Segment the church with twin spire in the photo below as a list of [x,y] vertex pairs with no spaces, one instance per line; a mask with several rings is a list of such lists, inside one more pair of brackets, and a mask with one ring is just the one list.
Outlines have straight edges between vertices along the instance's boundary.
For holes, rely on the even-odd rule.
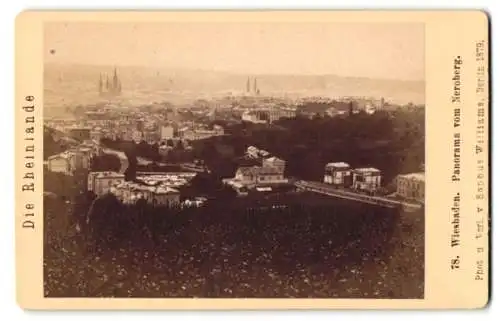
[[111,80],[107,74],[104,75],[104,78],[102,73],[100,74],[99,83],[99,94],[102,96],[111,97],[120,95],[122,90],[121,82],[119,78],[117,73],[117,69],[115,67],[114,71],[113,76]]
[[257,95],[260,93],[260,90],[257,85],[257,80],[255,77],[253,83],[253,87],[251,87],[251,82],[250,77],[248,77],[246,87],[246,92],[249,96],[250,94]]

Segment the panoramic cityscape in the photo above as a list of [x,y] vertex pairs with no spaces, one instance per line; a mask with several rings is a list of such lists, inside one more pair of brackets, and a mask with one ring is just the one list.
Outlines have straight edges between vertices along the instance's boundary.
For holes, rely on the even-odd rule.
[[[44,293],[48,297],[130,297],[389,298],[424,298],[425,133],[424,30],[422,25],[405,24],[396,29],[389,25],[351,24],[192,24],[179,31],[169,24],[132,24],[52,23],[45,28],[44,115]],[[164,37],[168,46],[154,42],[151,35]],[[197,40],[204,39],[212,43],[203,47]]]

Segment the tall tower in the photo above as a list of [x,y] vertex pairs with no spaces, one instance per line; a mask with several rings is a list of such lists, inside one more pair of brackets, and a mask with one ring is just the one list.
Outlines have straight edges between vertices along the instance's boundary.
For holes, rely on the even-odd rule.
[[258,79],[254,78],[253,91],[254,94],[257,94],[257,80]]
[[117,92],[118,90],[118,85],[119,87],[118,80],[118,79],[116,67],[115,66],[114,71],[113,77],[112,90],[113,92]]
[[102,94],[103,90],[103,80],[102,75],[100,72],[99,79],[99,93]]

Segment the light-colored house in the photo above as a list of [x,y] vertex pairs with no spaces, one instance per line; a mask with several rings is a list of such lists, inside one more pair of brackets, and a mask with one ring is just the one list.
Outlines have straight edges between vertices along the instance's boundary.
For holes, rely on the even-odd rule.
[[259,123],[264,124],[268,122],[265,120],[260,119],[259,115],[257,112],[253,111],[246,111],[242,113],[241,119],[244,121],[254,123]]
[[413,173],[396,176],[396,183],[397,195],[410,200],[416,200],[414,201],[424,202],[425,198],[425,175],[422,171],[418,173]]
[[110,187],[109,191],[115,195],[123,204],[134,204],[141,200],[151,205],[160,206],[173,206],[180,205],[180,191],[176,189],[186,184],[197,174],[195,173],[173,172],[166,172],[162,173],[154,172],[138,172],[136,181],[132,182],[126,181],[117,181]]
[[71,163],[73,171],[77,169],[89,169],[91,160],[94,155],[91,148],[82,146],[78,146],[78,147],[71,148],[67,153],[71,154],[72,159]]
[[125,181],[125,175],[116,172],[106,171],[104,172],[90,172],[88,175],[88,190],[99,196],[111,192],[112,187],[116,187]]
[[260,167],[257,172],[257,176],[256,185],[279,184],[283,183],[287,183],[289,181],[284,178],[283,171],[281,168],[271,167]]
[[237,169],[234,179],[240,182],[241,184],[246,185],[255,185],[257,181],[260,168],[261,167],[255,166],[242,166]]
[[153,205],[172,206],[176,206],[180,204],[180,192],[176,189],[168,187],[157,187],[153,192]]
[[380,188],[381,184],[381,171],[375,168],[357,168],[352,171],[353,179],[353,183],[352,187],[356,190],[358,190],[370,192],[374,192]]
[[284,173],[285,169],[286,163],[285,161],[277,157],[273,156],[274,157],[271,157],[263,159],[262,166],[265,167],[271,167],[275,168],[282,173]]
[[65,152],[48,157],[47,163],[47,167],[49,171],[62,173],[68,175],[72,175],[74,170],[74,166],[72,166],[74,161],[74,154],[69,152]]
[[180,192],[173,188],[161,186],[147,186],[132,182],[123,182],[115,187],[112,191],[121,202],[125,204],[134,204],[143,199],[146,203],[157,206],[175,206],[180,204]]
[[266,167],[252,166],[244,166],[238,168],[235,174],[234,178],[224,179],[223,183],[231,186],[240,194],[246,194],[248,191],[257,187],[280,184],[285,184],[289,182],[284,176],[283,171],[279,168],[271,166]]
[[347,187],[352,184],[351,177],[351,169],[350,165],[344,162],[333,162],[326,164],[325,168],[324,179],[324,183],[331,184],[337,186],[342,186]]

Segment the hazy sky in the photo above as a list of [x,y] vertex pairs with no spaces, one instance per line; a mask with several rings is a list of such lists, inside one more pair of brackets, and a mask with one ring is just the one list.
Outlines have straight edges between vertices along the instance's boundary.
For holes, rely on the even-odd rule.
[[404,24],[304,23],[132,23],[98,23],[65,23],[48,23],[45,27],[45,61],[50,62],[110,65],[130,65],[217,70],[248,73],[311,74],[332,74],[351,76],[413,80],[423,80],[425,67],[424,24]]

